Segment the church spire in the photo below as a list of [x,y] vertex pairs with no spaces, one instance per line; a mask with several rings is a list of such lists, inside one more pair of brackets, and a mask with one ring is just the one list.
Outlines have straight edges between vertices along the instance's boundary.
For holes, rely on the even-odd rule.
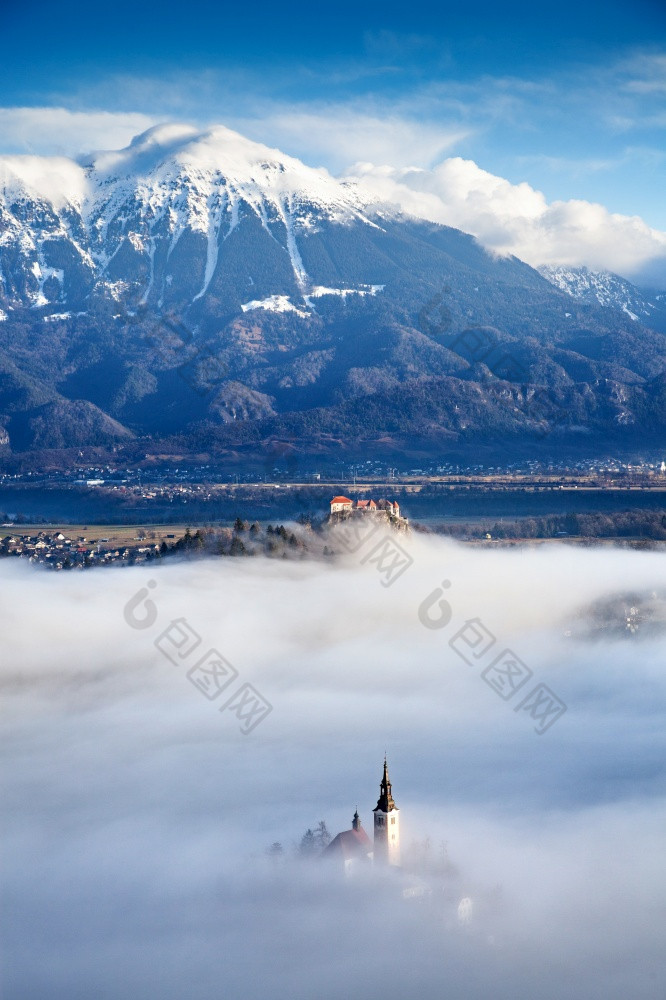
[[387,813],[397,809],[392,796],[392,786],[389,778],[386,753],[384,759],[383,775],[380,785],[380,796],[376,807],[375,812],[380,811]]

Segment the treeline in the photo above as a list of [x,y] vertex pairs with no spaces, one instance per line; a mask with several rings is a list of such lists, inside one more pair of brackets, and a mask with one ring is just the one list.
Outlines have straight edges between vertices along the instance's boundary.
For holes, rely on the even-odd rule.
[[461,538],[482,539],[489,535],[494,539],[544,539],[560,537],[597,538],[635,538],[657,541],[666,540],[666,510],[629,510],[606,513],[574,513],[517,519],[490,523],[444,525],[434,529],[437,533]]
[[[262,525],[257,522],[251,523],[238,516],[232,527],[214,527],[202,528],[193,533],[188,528],[183,537],[171,545],[163,542],[160,548],[159,556],[201,554],[237,557],[244,557],[261,555],[274,558],[304,558],[311,550],[308,535],[314,536],[314,531],[308,519],[303,517],[300,522],[298,534],[282,525]],[[323,554],[328,555],[326,547]]]

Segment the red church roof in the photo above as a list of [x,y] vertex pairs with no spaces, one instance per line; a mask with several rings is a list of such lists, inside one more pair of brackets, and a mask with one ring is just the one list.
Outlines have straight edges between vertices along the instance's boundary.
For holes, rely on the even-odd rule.
[[354,858],[367,858],[368,853],[372,850],[372,843],[363,828],[353,829],[339,833],[327,847],[324,853],[330,857],[341,856],[343,860],[350,860]]
[[331,503],[346,503],[351,504],[352,502],[351,500],[343,496],[335,496],[331,501]]

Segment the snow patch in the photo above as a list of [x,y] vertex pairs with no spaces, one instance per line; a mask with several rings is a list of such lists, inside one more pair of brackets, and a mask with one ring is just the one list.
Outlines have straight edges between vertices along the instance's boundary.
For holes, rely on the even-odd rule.
[[53,322],[60,321],[70,319],[72,314],[69,312],[64,312],[62,313],[54,313],[47,315],[43,317],[44,322]]
[[342,289],[323,286],[316,286],[310,291],[309,296],[316,298],[326,296],[338,296],[344,298],[350,295],[366,296],[367,295],[374,296],[379,292],[384,291],[385,285],[365,285],[358,288],[348,288]]
[[212,279],[217,264],[219,248],[219,235],[223,213],[228,205],[224,192],[212,196],[208,199],[207,258],[203,285],[198,294],[194,297],[194,301],[198,300],[205,294]]
[[148,299],[154,283],[154,262],[156,246],[155,245],[155,240],[151,235],[149,246],[149,257],[150,267],[149,280],[140,304],[144,305],[147,304]]
[[252,310],[261,309],[268,311],[281,313],[286,312],[294,312],[300,316],[306,318],[310,315],[307,312],[300,309],[291,302],[288,296],[276,294],[261,300],[253,300],[240,306],[244,313]]
[[623,303],[622,310],[634,321],[638,321],[639,317],[629,309],[627,305]]
[[288,206],[284,205],[279,201],[277,204],[286,229],[287,247],[293,269],[299,288],[304,291],[308,282],[308,276],[303,265],[301,257],[296,242],[294,230],[293,209],[292,198],[290,195]]
[[134,232],[128,232],[127,238],[134,249],[138,252],[143,253],[147,251],[146,239],[138,233]]
[[100,282],[100,285],[106,289],[114,300],[119,302],[128,291],[130,287],[129,283],[127,281],[120,280],[113,282]]
[[64,321],[73,317],[71,316],[78,317],[88,314],[84,311],[74,313],[68,312],[52,313],[43,317],[43,322],[51,322]]
[[37,279],[38,285],[38,289],[32,296],[32,308],[38,308],[50,305],[49,301],[44,293],[44,287],[46,282],[51,279],[58,281],[61,287],[61,298],[64,279],[64,273],[62,269],[57,269],[46,266],[43,262],[43,258],[37,261],[34,261],[30,269],[33,276]]

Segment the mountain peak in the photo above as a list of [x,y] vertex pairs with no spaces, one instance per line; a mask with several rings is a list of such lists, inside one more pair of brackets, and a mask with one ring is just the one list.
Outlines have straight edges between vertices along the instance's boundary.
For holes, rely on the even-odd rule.
[[245,190],[280,196],[300,195],[322,204],[342,205],[353,201],[358,208],[360,201],[351,185],[339,183],[325,168],[313,168],[279,150],[247,138],[223,125],[216,125],[200,130],[188,124],[167,123],[157,125],[136,136],[125,149],[97,152],[82,160],[93,182],[106,185],[111,179],[161,177],[192,173],[211,176]]
[[[0,258],[0,301],[12,304],[72,303],[69,290],[76,284],[82,302],[93,287],[114,289],[120,281],[145,305],[153,295],[162,304],[176,291],[173,265],[184,252],[197,257],[182,280],[179,294],[191,302],[201,299],[209,287],[227,239],[235,233],[234,243],[258,224],[264,236],[286,256],[295,292],[304,297],[314,285],[301,258],[298,241],[324,224],[376,226],[369,216],[378,205],[369,197],[361,197],[355,185],[334,179],[324,168],[315,168],[219,124],[203,130],[183,123],[163,123],[137,135],[125,149],[95,152],[79,161],[22,156],[0,160],[0,222],[8,235],[4,242],[9,254],[11,241],[16,251],[12,282],[3,282]],[[282,273],[285,257],[279,253],[273,264]],[[267,289],[267,296],[284,293],[283,286]],[[257,289],[250,286],[248,300],[255,301]]]

